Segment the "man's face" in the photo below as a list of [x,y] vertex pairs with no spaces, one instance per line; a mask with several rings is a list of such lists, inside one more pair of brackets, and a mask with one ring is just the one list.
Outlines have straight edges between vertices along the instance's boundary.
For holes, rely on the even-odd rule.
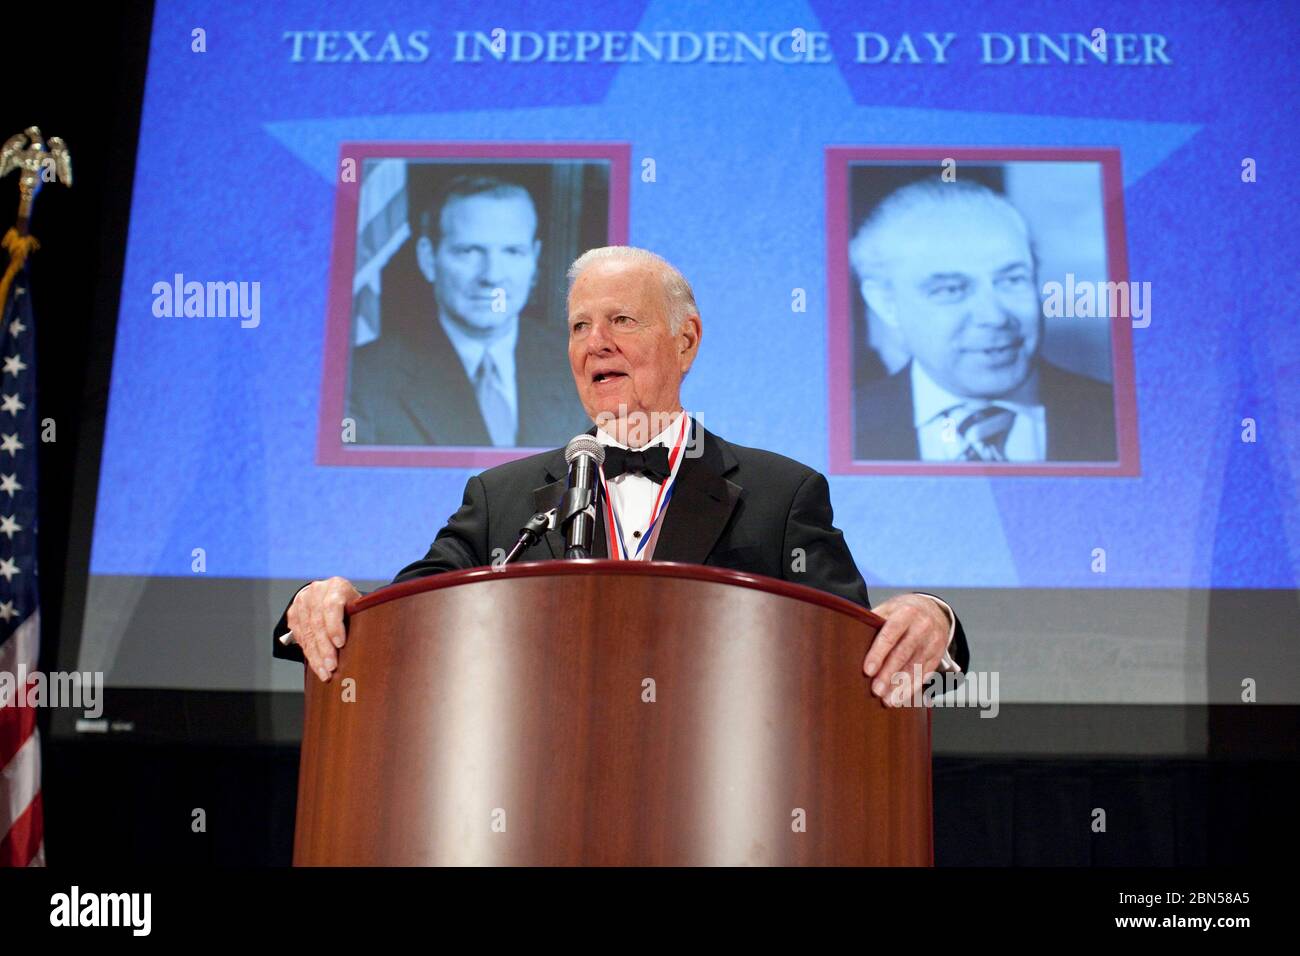
[[496,196],[485,194],[451,199],[441,212],[441,237],[435,249],[428,239],[422,239],[423,248],[418,250],[423,266],[428,262],[427,275],[431,273],[436,298],[442,312],[471,331],[486,333],[501,327],[520,312],[525,305],[536,274],[541,242],[535,238],[537,219],[531,200],[522,195]]
[[697,354],[701,326],[698,316],[686,316],[676,334],[671,333],[667,296],[660,277],[648,265],[614,260],[592,264],[575,280],[569,295],[569,357],[579,396],[588,415],[595,421],[630,418],[644,422],[651,413],[676,411],[680,404],[680,382]]
[[899,331],[912,355],[937,383],[958,396],[992,398],[1008,394],[1024,383],[1034,369],[1042,334],[1042,318],[1032,255],[1026,236],[1010,210],[992,202],[923,205],[899,221],[888,240],[892,264],[889,283],[872,294],[867,281],[862,288],[870,306]]

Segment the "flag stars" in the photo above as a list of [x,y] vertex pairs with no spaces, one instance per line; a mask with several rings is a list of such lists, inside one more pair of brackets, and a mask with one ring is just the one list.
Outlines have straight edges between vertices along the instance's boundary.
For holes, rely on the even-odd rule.
[[18,395],[13,395],[5,394],[0,401],[0,411],[8,411],[12,416],[16,416],[18,412],[26,408],[26,404],[22,403]]
[[8,451],[12,459],[16,454],[16,450],[22,450],[25,446],[20,442],[17,434],[6,434],[0,435],[0,451]]
[[11,541],[15,533],[22,532],[23,527],[18,524],[14,516],[0,516],[0,534],[5,534]]
[[17,482],[16,474],[4,474],[0,476],[0,492],[7,492],[11,499],[17,491],[22,490],[23,486]]
[[0,621],[7,622],[18,616],[19,612],[15,609],[13,601],[0,602]]
[[12,374],[16,377],[22,371],[28,368],[19,355],[13,355],[5,357],[3,365],[3,374]]
[[3,576],[8,583],[14,575],[21,574],[20,570],[12,558],[5,558],[0,561],[0,576]]
[[[10,335],[16,338],[19,334],[28,328],[24,325],[19,318],[15,317],[11,323],[8,330]],[[19,292],[24,291],[20,289]]]

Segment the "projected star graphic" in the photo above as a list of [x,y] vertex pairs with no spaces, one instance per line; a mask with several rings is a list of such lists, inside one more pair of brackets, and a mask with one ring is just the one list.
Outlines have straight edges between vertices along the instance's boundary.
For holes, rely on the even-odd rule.
[[[824,372],[808,375],[807,368],[823,369],[826,310],[824,148],[834,145],[1112,146],[1121,149],[1125,187],[1133,186],[1197,133],[1196,124],[870,105],[855,101],[843,76],[855,67],[839,58],[835,64],[789,66],[778,64],[692,66],[646,63],[619,65],[601,103],[568,107],[445,111],[404,115],[360,115],[267,123],[266,130],[331,186],[337,179],[341,144],[352,142],[629,142],[633,151],[630,241],[692,266],[691,278],[703,308],[708,334],[692,379],[717,382],[732,380],[752,347],[738,316],[760,324],[766,348],[779,355],[817,356],[814,362],[789,366],[787,378],[764,383],[789,398],[763,418],[764,426],[792,436],[781,451],[825,469],[827,450],[824,429],[800,427],[808,410],[826,407]],[[1008,541],[997,483],[966,479],[945,486],[942,505],[916,483],[889,481],[889,491],[832,478],[838,509],[867,519],[845,529],[872,580],[905,581],[913,572],[906,558],[895,560],[866,545],[863,530],[888,508],[936,509],[953,514],[981,541],[989,560],[980,567],[980,579],[1020,584],[1023,550]],[[726,30],[760,32],[788,28],[820,29],[815,13],[804,3],[788,3],[728,12]],[[702,414],[717,423],[753,423],[744,388],[711,390]],[[682,26],[674,4],[650,4],[637,29],[648,33]],[[955,554],[947,564],[936,547],[936,572],[947,582],[970,576],[970,565]],[[792,287],[807,289],[808,315],[800,322],[789,321],[789,295]],[[641,181],[644,161],[653,160],[655,182]],[[493,70],[493,64],[481,64],[474,76]],[[688,378],[685,398],[691,401],[693,381]]]

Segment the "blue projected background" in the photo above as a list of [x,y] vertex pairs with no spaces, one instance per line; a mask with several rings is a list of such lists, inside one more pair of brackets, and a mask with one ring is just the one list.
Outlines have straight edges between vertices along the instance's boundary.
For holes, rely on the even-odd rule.
[[[476,469],[318,465],[317,446],[341,143],[626,143],[629,241],[662,253],[693,281],[705,329],[700,357],[686,383],[683,402],[720,436],[829,468],[828,311],[826,148],[832,146],[1117,148],[1122,171],[1124,237],[1130,278],[1151,286],[1151,324],[1131,332],[1141,474],[1134,477],[832,475],[835,513],[870,584],[1000,587],[1295,588],[1299,569],[1300,343],[1290,164],[1296,154],[1293,71],[1295,29],[1272,4],[1066,3],[1031,9],[1020,3],[868,5],[825,2],[728,5],[618,1],[595,5],[437,3],[204,5],[159,3],[155,17],[93,539],[92,575],[191,576],[194,548],[204,548],[208,576],[304,580],[331,575],[384,580],[425,551]],[[581,62],[497,62],[484,43],[496,29],[569,34],[555,55],[573,57],[575,31],[683,31],[708,46],[708,30],[770,35],[809,31],[813,62],[602,62],[603,46]],[[188,280],[260,283],[259,322],[155,315],[154,285],[180,273]],[[1107,63],[1001,59],[1020,34],[1093,33],[1134,34]],[[791,311],[792,289],[806,290],[807,311]],[[1106,549],[1106,574],[1093,571],[1093,549]],[[716,40],[715,59],[736,54],[736,44]],[[1257,181],[1243,182],[1243,160],[1253,159]],[[694,43],[678,39],[683,61]]]

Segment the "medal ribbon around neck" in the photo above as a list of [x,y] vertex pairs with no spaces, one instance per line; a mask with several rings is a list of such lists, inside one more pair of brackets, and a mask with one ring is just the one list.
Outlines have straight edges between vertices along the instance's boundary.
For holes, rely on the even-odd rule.
[[601,472],[601,483],[606,509],[606,527],[614,529],[614,543],[618,552],[617,559],[637,560],[651,537],[657,523],[672,496],[677,476],[675,466],[686,436],[688,425],[694,425],[689,414],[683,411],[681,428],[669,456],[670,476],[661,484],[653,507],[649,524],[634,552],[629,556],[629,549],[625,542],[621,525],[612,506],[612,501],[602,467]]

